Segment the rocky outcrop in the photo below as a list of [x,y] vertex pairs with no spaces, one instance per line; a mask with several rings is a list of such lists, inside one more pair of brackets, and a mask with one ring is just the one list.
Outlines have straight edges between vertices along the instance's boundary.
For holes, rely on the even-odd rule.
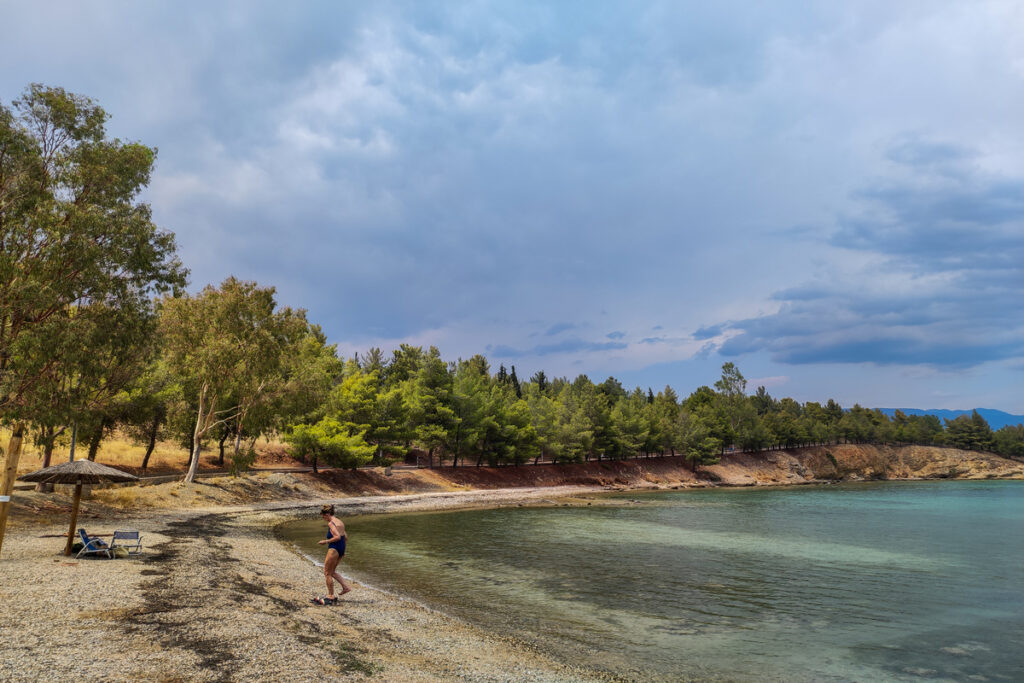
[[798,484],[825,481],[854,481],[900,479],[940,479],[944,478],[967,479],[1024,479],[1024,463],[991,454],[956,449],[924,446],[888,446],[844,444],[750,454],[737,454],[724,457],[720,464],[705,469],[721,484],[736,485]]

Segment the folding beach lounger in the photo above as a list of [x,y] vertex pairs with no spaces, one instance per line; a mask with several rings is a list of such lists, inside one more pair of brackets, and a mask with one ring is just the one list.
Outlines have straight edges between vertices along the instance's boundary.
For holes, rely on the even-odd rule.
[[76,556],[76,559],[83,555],[105,555],[108,559],[112,557],[109,545],[104,541],[97,537],[90,537],[83,528],[79,528],[79,534],[81,538],[83,546]]

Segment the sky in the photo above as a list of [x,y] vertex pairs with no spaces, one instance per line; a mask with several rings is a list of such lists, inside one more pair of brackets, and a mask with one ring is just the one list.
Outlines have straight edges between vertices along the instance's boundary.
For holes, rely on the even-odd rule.
[[305,308],[345,356],[375,346],[436,345],[448,360],[480,353],[527,378],[539,369],[552,376],[616,377],[628,387],[674,387],[682,396],[717,379],[722,363],[734,362],[753,387],[806,402],[834,399],[846,406],[1024,410],[1024,4],[1014,0],[801,1],[495,2],[47,2],[0,0],[0,102],[7,106],[33,81],[91,96],[110,113],[109,135],[159,148],[156,170],[145,196],[160,227],[175,232],[193,291],[232,275],[275,287],[279,304]]

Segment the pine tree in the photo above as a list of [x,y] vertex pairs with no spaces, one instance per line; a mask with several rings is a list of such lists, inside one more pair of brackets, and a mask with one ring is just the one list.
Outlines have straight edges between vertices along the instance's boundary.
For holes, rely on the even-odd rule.
[[537,385],[538,390],[541,394],[545,394],[549,384],[545,372],[540,370],[531,377],[531,382]]

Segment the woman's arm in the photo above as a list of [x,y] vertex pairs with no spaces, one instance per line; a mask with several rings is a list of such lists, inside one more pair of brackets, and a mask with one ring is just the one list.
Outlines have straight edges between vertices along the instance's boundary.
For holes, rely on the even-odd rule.
[[340,521],[336,522],[329,522],[329,529],[332,534],[331,538],[325,539],[325,543],[333,543],[341,539],[344,535],[343,525]]

